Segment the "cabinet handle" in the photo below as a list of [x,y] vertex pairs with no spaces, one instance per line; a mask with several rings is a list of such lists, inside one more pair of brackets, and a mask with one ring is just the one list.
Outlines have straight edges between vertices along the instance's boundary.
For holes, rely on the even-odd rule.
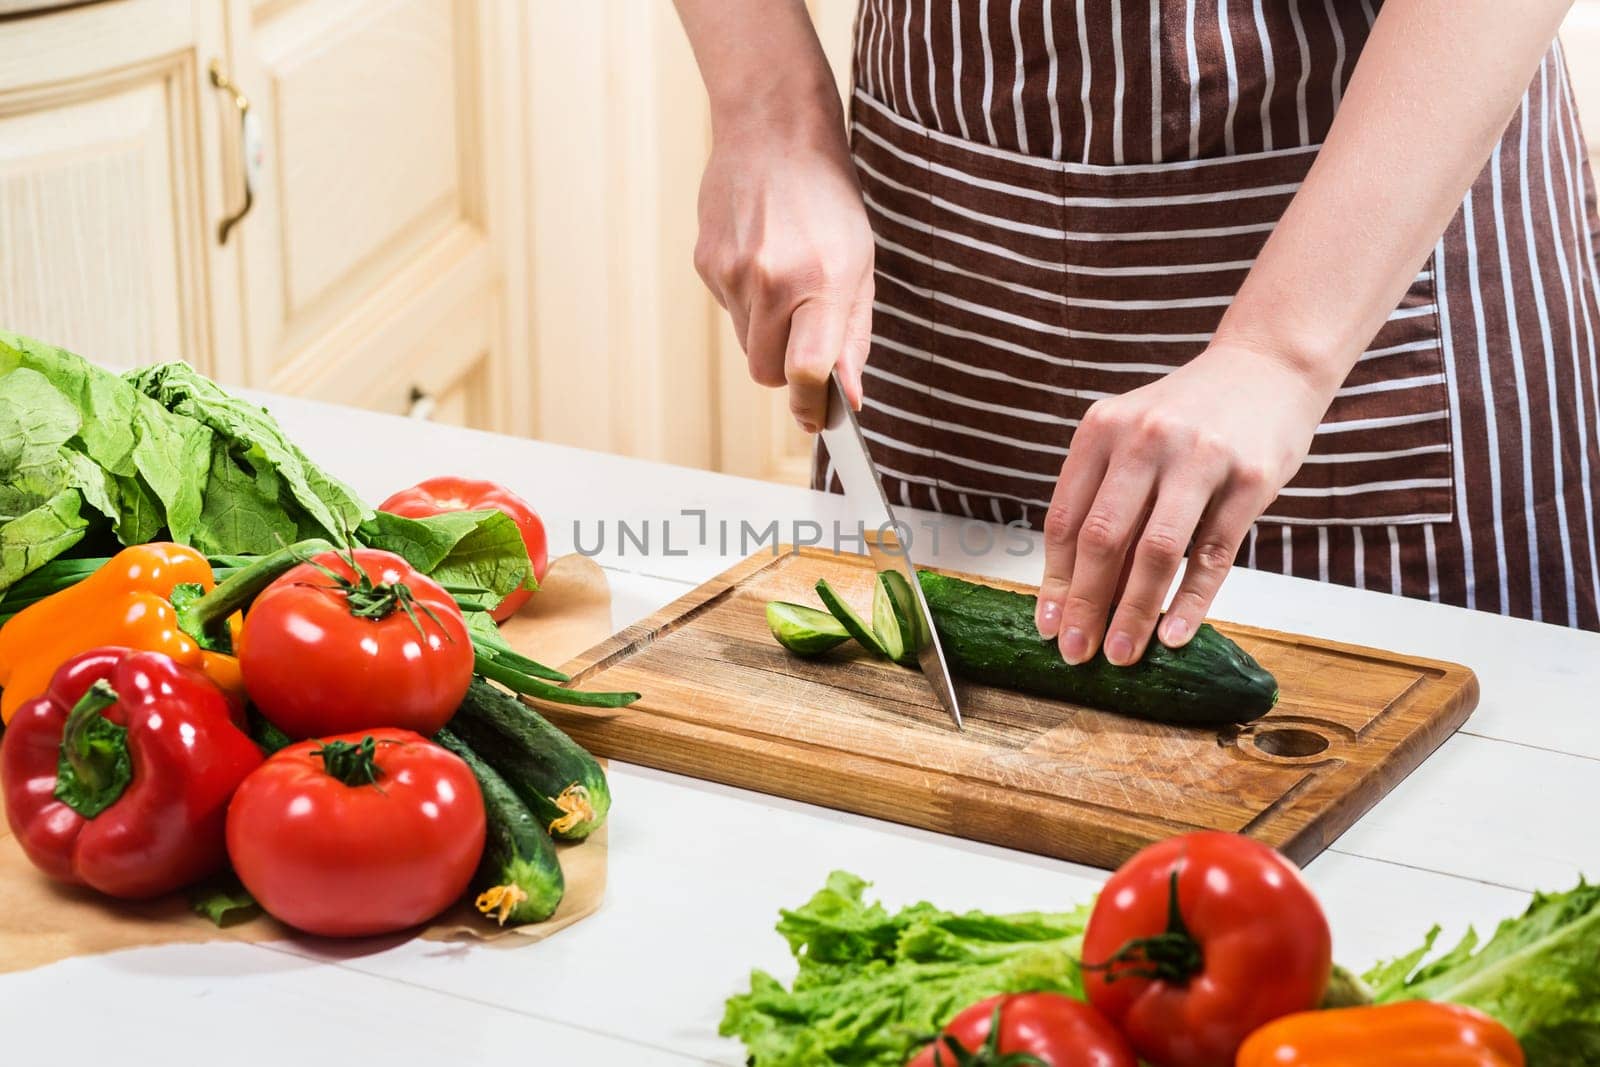
[[425,421],[431,420],[437,406],[436,398],[419,386],[413,385],[408,393],[408,404],[406,415],[409,418]]
[[249,213],[254,203],[254,178],[259,172],[262,162],[262,152],[257,118],[250,110],[250,102],[239,87],[224,73],[219,61],[213,60],[208,67],[211,85],[228,94],[238,113],[240,121],[240,153],[243,182],[243,203],[236,212],[223,218],[218,227],[219,244],[225,244],[232,230]]

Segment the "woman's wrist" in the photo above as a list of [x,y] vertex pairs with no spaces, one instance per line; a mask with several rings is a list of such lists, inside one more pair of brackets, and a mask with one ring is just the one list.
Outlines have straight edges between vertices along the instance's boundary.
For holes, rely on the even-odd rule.
[[736,80],[711,96],[712,134],[716,142],[737,140],[798,141],[844,144],[844,121],[841,101],[830,73],[824,68],[820,75],[774,75],[770,70],[757,77]]
[[1330,341],[1339,332],[1310,324],[1295,330],[1296,317],[1285,306],[1268,315],[1254,316],[1237,298],[1216,331],[1208,348],[1235,353],[1238,358],[1253,360],[1272,369],[1286,371],[1291,379],[1303,386],[1310,398],[1321,401],[1324,407],[1330,402],[1359,358],[1360,350],[1346,351],[1348,346]]
[[1310,418],[1320,421],[1354,363],[1308,346],[1295,346],[1277,339],[1230,330],[1219,330],[1198,359],[1225,365],[1233,373],[1259,378],[1265,376],[1277,381],[1283,403],[1299,408]]

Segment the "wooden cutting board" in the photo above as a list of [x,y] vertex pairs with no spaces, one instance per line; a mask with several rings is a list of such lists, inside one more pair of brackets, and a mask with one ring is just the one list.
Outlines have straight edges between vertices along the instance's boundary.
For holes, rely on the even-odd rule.
[[870,602],[874,572],[865,557],[804,549],[796,553],[758,553],[566,665],[581,688],[641,691],[643,699],[625,710],[540,706],[556,722],[598,755],[1069,860],[1111,868],[1148,843],[1196,828],[1246,832],[1304,863],[1320,852],[1459,727],[1477,703],[1477,677],[1462,666],[1244,626],[1218,625],[1278,677],[1281,701],[1267,717],[1245,728],[1201,729],[1162,725],[958,681],[967,729],[957,733],[920,674],[868,656],[852,642],[817,660],[794,657],[772,640],[763,615],[767,600],[818,604],[812,587],[823,576],[863,611]]

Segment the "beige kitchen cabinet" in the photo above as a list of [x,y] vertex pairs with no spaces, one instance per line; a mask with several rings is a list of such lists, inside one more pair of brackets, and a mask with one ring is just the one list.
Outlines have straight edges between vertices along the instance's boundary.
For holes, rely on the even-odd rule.
[[179,357],[229,383],[500,429],[528,429],[526,342],[504,288],[507,266],[521,257],[520,40],[501,23],[523,18],[518,6],[495,0],[108,0],[0,20],[0,323],[120,367]]
[[0,325],[89,353],[113,365],[131,366],[177,356],[211,372],[224,370],[211,329],[210,234],[220,187],[219,145],[201,134],[210,92],[202,67],[222,45],[221,11],[207,0],[129,0],[0,22]]
[[472,0],[228,0],[229,76],[247,95],[260,124],[266,162],[256,180],[253,212],[237,227],[239,285],[244,313],[238,327],[248,381],[276,391],[394,411],[461,419],[486,428],[507,429],[521,423],[507,371],[509,337],[502,328],[501,271],[489,229],[494,185],[511,179],[491,150],[496,95],[516,91],[491,44],[500,17],[517,14],[503,3]]

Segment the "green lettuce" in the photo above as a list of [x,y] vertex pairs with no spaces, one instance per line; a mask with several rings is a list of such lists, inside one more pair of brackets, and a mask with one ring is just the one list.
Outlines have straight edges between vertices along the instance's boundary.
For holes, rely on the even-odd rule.
[[838,870],[805,906],[782,913],[777,926],[798,963],[798,974],[790,989],[763,971],[753,973],[749,992],[728,999],[720,1033],[744,1041],[753,1067],[898,1067],[963,1008],[986,997],[1007,992],[1053,991],[1080,998],[1084,995],[1077,959],[1090,907],[1069,912],[992,915],[979,912],[951,913],[922,902],[892,913],[862,898],[868,882]]
[[1507,1026],[1523,1045],[1530,1067],[1581,1067],[1600,1063],[1600,884],[1583,883],[1567,893],[1539,893],[1522,916],[1503,921],[1486,944],[1471,929],[1455,947],[1427,963],[1440,933],[1438,926],[1429,932],[1420,949],[1376,966],[1364,976],[1378,1003],[1423,999],[1455,1002],[1481,1010]]
[[356,535],[363,544],[395,552],[436,581],[453,588],[482,590],[489,595],[483,600],[492,605],[516,590],[538,587],[529,557],[516,522],[503,512],[491,509],[474,511],[448,512],[416,519],[379,512],[360,527]]
[[[80,481],[97,481],[99,485],[77,485],[87,503],[111,521],[122,543],[139,543],[166,527],[174,539],[189,542],[199,521],[204,483],[195,477],[212,445],[212,434],[206,426],[174,415],[113,372],[95,366],[69,352],[18,335],[0,332],[0,395],[29,425],[0,427],[0,454],[14,441],[24,448],[47,446],[56,450],[60,467],[72,467]],[[34,415],[48,413],[55,425],[41,425]],[[13,473],[0,462],[0,474],[8,485]]]
[[228,394],[183,364],[171,363],[120,375],[54,346],[0,330],[0,592],[87,538],[133,544],[164,537],[213,554],[265,553],[301,537],[344,539],[373,513],[352,491],[322,471],[285,437],[266,411]]
[[[266,409],[232,395],[182,362],[170,362],[131,372],[125,377],[136,389],[160,403],[167,411],[191,419],[209,428],[226,451],[226,461],[255,477],[258,497],[281,505],[282,513],[298,520],[298,537],[344,537],[373,513],[351,489],[319,469],[283,433]],[[205,551],[236,552],[245,550],[213,546],[202,541],[196,543]]]
[[56,347],[0,330],[0,603],[12,585],[68,551],[110,553],[115,544],[143,543],[160,537],[192,545],[211,557],[258,556],[307,537],[388,549],[467,599],[493,605],[513,590],[536,587],[531,565],[515,522],[497,510],[466,512],[410,519],[376,513],[349,488],[320,469],[287,437],[265,409],[234,396],[182,363],[166,363],[119,375]]

